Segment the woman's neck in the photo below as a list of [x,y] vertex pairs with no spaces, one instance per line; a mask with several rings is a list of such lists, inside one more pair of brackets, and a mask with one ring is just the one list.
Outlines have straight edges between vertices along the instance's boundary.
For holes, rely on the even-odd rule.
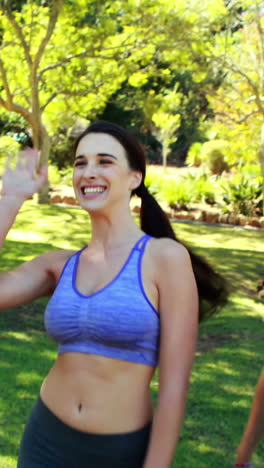
[[122,244],[131,241],[135,241],[139,237],[142,232],[133,219],[130,212],[126,214],[123,214],[116,219],[111,218],[106,215],[91,215],[92,234],[90,244],[90,246],[97,244],[103,244],[106,248],[109,247]]

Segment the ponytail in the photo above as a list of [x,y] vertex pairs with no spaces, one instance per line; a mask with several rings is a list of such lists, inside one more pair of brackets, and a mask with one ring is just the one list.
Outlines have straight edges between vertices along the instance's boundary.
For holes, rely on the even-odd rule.
[[219,274],[201,257],[192,252],[192,250],[177,238],[167,216],[155,199],[149,192],[143,183],[133,192],[141,198],[140,224],[143,231],[152,236],[157,238],[166,237],[170,238],[179,242],[186,247],[189,253],[191,260],[198,291],[199,299],[199,321],[217,312],[218,308],[224,306],[227,302],[229,293],[226,280]]

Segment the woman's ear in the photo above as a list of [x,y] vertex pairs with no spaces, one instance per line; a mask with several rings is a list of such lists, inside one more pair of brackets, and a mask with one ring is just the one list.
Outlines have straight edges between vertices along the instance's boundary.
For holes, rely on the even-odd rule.
[[130,185],[130,189],[131,191],[136,189],[137,188],[138,188],[142,181],[142,173],[138,171],[133,171],[132,173],[132,177]]

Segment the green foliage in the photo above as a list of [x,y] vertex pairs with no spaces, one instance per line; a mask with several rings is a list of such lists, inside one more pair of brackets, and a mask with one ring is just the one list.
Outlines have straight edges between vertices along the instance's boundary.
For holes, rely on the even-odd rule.
[[[170,2],[162,0],[154,3],[149,1],[139,2],[134,1],[134,18],[140,26],[139,30],[135,26],[135,35],[142,34],[148,20],[149,39],[145,41],[146,46],[129,57],[129,62],[132,73],[111,100],[112,107],[114,98],[117,108],[132,112],[131,123],[137,126],[145,136],[148,132],[156,137],[163,147],[163,155],[168,156],[168,160],[179,163],[184,161],[190,144],[195,141],[204,140],[203,129],[203,120],[213,113],[208,107],[206,92],[216,87],[219,80],[219,70],[212,66],[210,60],[204,60],[203,56],[207,48],[213,47],[215,34],[219,29],[227,12],[222,1],[208,1],[201,3],[193,1]],[[140,66],[140,71],[132,71],[136,64]],[[135,5],[139,6],[139,10],[135,9]],[[141,9],[141,16],[137,15]]]
[[73,169],[70,165],[69,167],[62,168],[60,171],[62,179],[62,184],[66,185],[71,187],[72,185],[72,179]]
[[186,161],[188,165],[196,167],[199,167],[202,163],[201,151],[202,143],[198,142],[196,142],[192,144],[188,152]]
[[73,170],[72,167],[65,167],[61,169],[60,169],[55,165],[51,163],[50,162],[49,169],[49,178],[51,185],[55,186],[58,185],[65,185],[71,187],[72,187],[72,174]]
[[155,125],[155,130],[152,132],[156,135],[162,146],[163,165],[166,166],[167,162],[167,158],[171,144],[177,139],[176,132],[180,125],[180,115],[178,114],[175,115],[161,109],[158,109],[152,116],[152,120]]
[[14,140],[15,139],[10,136],[4,136],[0,137],[0,159],[6,158],[8,155],[13,156],[15,156],[16,155],[18,151],[20,146],[18,142]]
[[176,178],[168,178],[161,186],[160,197],[167,202],[170,207],[177,209],[189,209],[191,205],[197,202],[212,204],[216,202],[217,193],[216,184],[216,180],[214,176],[209,176],[204,173],[191,173],[191,172],[186,175]]
[[188,172],[182,179],[186,185],[193,194],[193,198],[195,202],[200,202],[207,203],[212,205],[216,203],[218,183],[216,175],[210,175],[204,172],[203,173],[197,172]]
[[65,132],[58,132],[52,139],[52,145],[50,153],[50,161],[60,169],[65,167],[72,166],[73,158],[72,154],[73,146],[73,138],[68,137],[68,133],[65,129]]
[[[222,122],[222,123],[218,121],[213,123],[209,132],[215,136],[215,138],[222,139],[228,142],[228,148],[225,154],[227,163],[231,166],[237,165],[254,164],[259,163],[260,130],[262,123],[262,117],[258,116],[248,119],[244,122],[239,124],[232,121]],[[218,111],[218,105],[215,101],[215,110]]]
[[200,143],[196,143],[192,146],[188,155],[187,163],[195,165],[200,165],[202,164],[208,167],[210,171],[214,174],[220,174],[225,171],[229,171],[228,156],[229,146],[227,141],[223,140],[210,140],[201,145]]
[[[6,8],[8,2],[2,2],[0,10],[1,36],[1,68],[0,79],[2,86],[0,92],[0,103],[6,110],[21,113],[38,136],[35,140],[41,145],[44,139],[39,136],[44,125],[50,136],[56,136],[58,129],[74,125],[77,114],[90,120],[102,112],[108,103],[118,96],[122,109],[134,111],[130,126],[135,122],[144,135],[146,130],[153,133],[162,144],[165,157],[169,151],[169,147],[177,145],[183,161],[189,144],[199,132],[201,114],[207,114],[206,88],[214,86],[215,72],[209,61],[201,59],[203,48],[213,44],[215,31],[219,30],[227,11],[223,3],[218,0],[204,2],[202,7],[195,0],[181,1],[158,0],[154,3],[150,0],[104,1],[82,0],[70,1],[36,1],[26,0],[13,3],[12,22]],[[57,161],[59,168],[64,165],[64,148],[56,148],[50,159]],[[147,109],[149,96],[159,100],[150,117]],[[55,26],[50,20],[56,17],[50,13],[57,5],[59,14]],[[129,87],[130,97],[126,92]]]
[[195,201],[195,195],[191,189],[191,187],[185,182],[184,178],[180,177],[176,179],[167,179],[165,184],[162,186],[160,194],[161,198],[166,201],[169,206],[174,209],[179,210],[189,210],[191,203]]
[[20,115],[13,112],[8,112],[0,107],[0,135],[7,136],[11,137],[23,147],[28,146],[32,146],[32,140],[29,134],[28,124],[24,118]]
[[61,184],[61,180],[62,178],[60,172],[60,171],[57,166],[53,165],[55,164],[50,163],[49,166],[48,170],[49,180],[52,186],[53,185],[57,185]]
[[225,204],[221,209],[226,212],[240,213],[247,216],[253,216],[261,214],[262,201],[263,197],[262,190],[262,177],[249,177],[244,174],[237,174],[230,180],[225,179],[222,184],[223,192],[223,200]]
[[222,79],[220,85],[214,89],[212,93],[209,92],[207,96],[213,108],[216,117],[213,127],[217,133],[217,137],[228,140],[231,147],[229,164],[234,164],[246,162],[257,162],[260,158],[263,171],[262,175],[264,178],[264,153],[259,151],[264,138],[263,125],[264,108],[262,99],[264,82],[263,78],[264,56],[261,52],[263,48],[263,29],[264,25],[263,10],[263,2],[259,0],[245,0],[241,1],[234,0],[226,3],[229,10],[229,19],[224,28],[225,34],[216,35],[216,46],[213,54],[210,54],[210,60],[214,62],[215,66],[222,67]]
[[260,178],[261,176],[261,168],[259,164],[253,163],[247,163],[245,164],[240,164],[237,168],[238,173],[240,173],[244,175],[253,179],[254,178]]
[[260,169],[258,165],[254,164],[239,167],[236,173],[230,174],[224,173],[220,176],[208,173],[200,170],[190,171],[183,175],[177,175],[173,176],[163,172],[161,168],[157,166],[148,166],[146,180],[146,184],[152,194],[160,201],[166,202],[169,206],[178,210],[193,208],[195,203],[203,203],[220,206],[223,212],[231,212],[248,216],[257,216],[261,215],[262,198],[262,179],[260,175]]
[[[96,113],[104,108],[107,100],[119,87],[127,75],[122,60],[128,47],[133,48],[136,40],[125,22],[130,23],[130,16],[125,11],[120,2],[99,2],[78,0],[74,2],[52,1],[48,3],[25,1],[18,10],[11,12],[2,4],[0,8],[1,42],[0,103],[5,109],[22,114],[36,132],[41,120],[47,128],[50,135],[54,135],[60,126],[72,125],[77,115],[95,117]],[[59,16],[56,25],[52,22],[56,16],[50,12],[58,8]],[[119,29],[122,18],[123,28]]]
[[161,171],[158,172],[154,166],[154,170],[152,170],[151,166],[148,166],[147,169],[145,180],[145,184],[149,191],[153,196],[155,196],[159,197],[160,192],[163,184],[165,184],[165,177],[166,176],[162,175]]

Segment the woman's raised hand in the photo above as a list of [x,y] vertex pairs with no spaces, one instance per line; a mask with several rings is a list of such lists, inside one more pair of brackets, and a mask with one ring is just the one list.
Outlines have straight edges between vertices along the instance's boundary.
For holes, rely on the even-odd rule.
[[36,174],[38,163],[38,153],[36,149],[27,148],[18,154],[18,160],[15,169],[10,169],[10,156],[7,159],[6,169],[2,177],[2,196],[14,197],[24,201],[32,198],[33,194],[39,191],[47,180],[47,165],[42,166],[38,174]]

